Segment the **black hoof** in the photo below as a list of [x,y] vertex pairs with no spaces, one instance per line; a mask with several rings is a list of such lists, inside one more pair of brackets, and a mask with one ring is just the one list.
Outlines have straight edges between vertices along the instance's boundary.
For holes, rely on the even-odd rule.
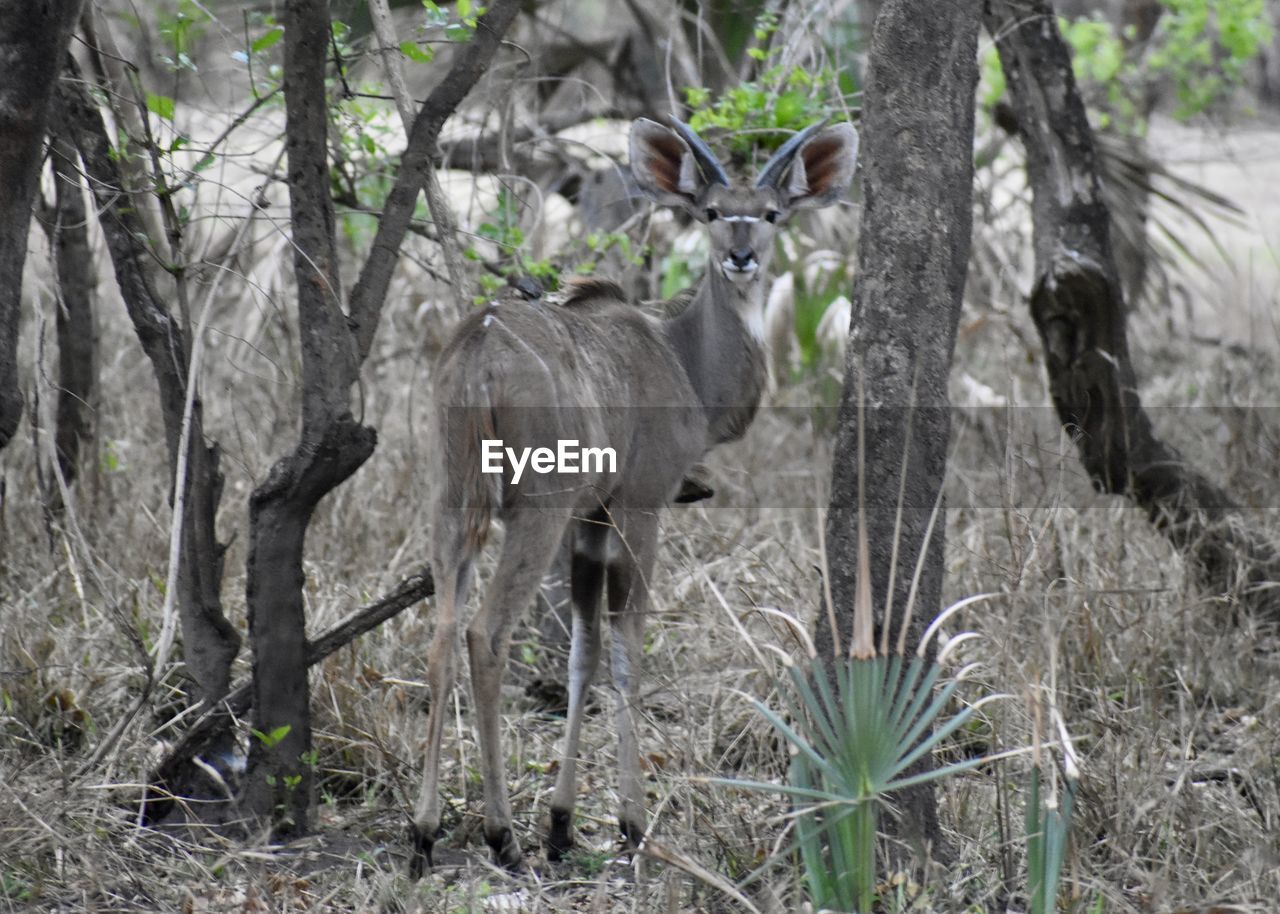
[[645,836],[646,830],[643,825],[626,817],[619,817],[619,827],[622,839],[628,848],[633,849],[639,847]]
[[509,827],[503,826],[493,830],[485,828],[485,839],[491,850],[495,865],[512,872],[518,872],[523,871],[523,855],[513,833]]
[[550,813],[550,828],[546,842],[547,857],[551,862],[561,861],[573,846],[572,829],[572,817],[569,810],[552,809]]
[[433,867],[433,860],[432,853],[435,840],[435,834],[429,835],[424,830],[413,824],[410,828],[410,849],[409,872],[410,878],[416,880],[421,878],[425,872]]
[[716,491],[697,478],[686,477],[681,481],[681,486],[674,499],[675,503],[684,504],[693,503],[712,498]]

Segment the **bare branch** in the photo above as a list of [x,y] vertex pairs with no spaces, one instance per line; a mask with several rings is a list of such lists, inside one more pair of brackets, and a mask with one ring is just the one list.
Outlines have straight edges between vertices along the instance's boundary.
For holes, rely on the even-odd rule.
[[[386,0],[369,0],[368,5],[383,62],[383,68],[390,86],[405,130],[411,130],[415,116],[414,103],[405,81],[393,24]],[[424,187],[429,211],[437,229],[437,235],[455,297],[466,294],[466,271],[460,252],[453,215],[447,202],[434,167],[428,164],[424,171]],[[451,323],[458,318],[456,302],[450,302],[447,308]]]
[[486,71],[506,32],[520,8],[520,0],[496,0],[478,21],[475,34],[459,53],[448,73],[430,94],[415,118],[395,183],[389,195],[369,254],[350,298],[350,323],[356,338],[358,356],[362,361],[369,351],[402,240],[408,229],[418,192],[425,182],[426,173],[438,155],[438,138],[442,126]]
[[[219,706],[199,716],[156,767],[148,780],[151,794],[146,803],[145,815],[148,822],[164,819],[172,800],[165,797],[187,780],[184,774],[192,765],[195,758],[207,749],[209,741],[218,731],[228,716],[242,717],[253,707],[253,682],[242,682],[233,689]],[[313,666],[361,636],[393,618],[401,612],[434,594],[434,583],[430,571],[425,568],[402,581],[384,597],[353,612],[340,622],[307,643],[305,652],[306,666]]]

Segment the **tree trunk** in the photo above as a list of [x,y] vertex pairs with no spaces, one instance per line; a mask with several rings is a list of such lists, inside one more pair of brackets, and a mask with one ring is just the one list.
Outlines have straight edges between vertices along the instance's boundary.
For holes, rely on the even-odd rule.
[[0,0],[0,65],[5,73],[0,81],[0,211],[0,450],[4,449],[17,430],[23,407],[17,368],[18,337],[22,282],[32,209],[39,178],[45,132],[54,87],[81,5],[81,0],[50,0],[33,4],[23,0]]
[[[862,115],[864,205],[845,379],[838,422],[826,540],[830,588],[838,638],[825,612],[820,613],[816,636],[819,653],[831,657],[837,644],[849,646],[857,581],[858,526],[866,523],[870,548],[872,597],[881,625],[890,590],[897,614],[905,607],[918,556],[926,554],[914,615],[917,630],[940,609],[943,568],[943,513],[926,542],[930,516],[942,497],[950,429],[948,380],[969,255],[973,174],[972,151],[979,0],[935,4],[924,0],[885,0],[873,28]],[[901,797],[901,834],[944,855],[932,788],[924,787]],[[858,516],[859,470],[866,486],[865,516]],[[903,491],[900,519],[897,493]]]
[[325,65],[329,39],[328,0],[290,0],[285,7],[284,87],[287,105],[286,138],[292,233],[302,356],[302,434],[297,449],[279,460],[250,497],[247,600],[252,648],[256,739],[251,744],[244,800],[248,809],[264,820],[274,820],[277,835],[286,837],[307,832],[314,767],[306,763],[311,744],[302,566],[306,531],[318,500],[346,479],[372,454],[377,439],[373,430],[354,421],[349,408],[349,389],[357,378],[356,352],[342,312],[326,147],[327,115]]
[[374,338],[391,273],[437,145],[440,128],[484,72],[518,10],[518,0],[495,0],[415,119],[367,259],[351,294],[348,315],[341,304],[326,146],[325,62],[329,43],[329,6],[327,0],[289,0],[285,9],[284,80],[286,103],[286,144],[302,358],[302,421],[298,446],[278,461],[250,498],[250,541],[246,592],[253,653],[253,682],[256,738],[252,742],[243,798],[246,811],[272,824],[282,838],[307,832],[313,781],[302,564],[307,527],[319,501],[353,473],[372,455],[376,442],[375,430],[358,424],[350,412],[350,392]]
[[66,484],[70,486],[78,478],[81,449],[92,441],[96,405],[98,333],[93,308],[93,290],[96,276],[88,238],[86,210],[79,168],[79,157],[66,124],[58,124],[51,144],[55,186],[54,220],[48,228],[50,242],[55,254],[58,294],[56,323],[59,357],[59,386],[56,413],[55,447],[59,468]]
[[[222,714],[209,710],[194,721],[151,772],[142,809],[143,824],[152,825],[164,820],[173,806],[173,796],[183,796],[180,786],[199,781],[202,776],[198,758],[209,758],[217,753]],[[346,645],[434,593],[434,582],[428,569],[402,580],[397,587],[381,599],[354,612],[305,645],[305,662],[308,667],[315,665]],[[230,690],[225,701],[226,713],[242,718],[252,708],[255,689],[253,679]]]
[[195,698],[211,708],[226,695],[230,684],[230,667],[240,647],[240,636],[223,614],[220,594],[225,546],[217,540],[215,521],[223,483],[217,445],[205,442],[201,403],[197,396],[192,403],[185,479],[176,479],[188,390],[189,342],[156,289],[148,270],[150,259],[142,240],[147,237],[129,194],[124,190],[115,155],[99,111],[89,99],[75,64],[69,64],[69,78],[58,82],[58,114],[74,137],[93,191],[118,286],[142,348],[157,379],[173,492],[182,484],[184,496],[176,601],[182,625],[184,658],[195,687]]
[[1231,496],[1158,438],[1140,400],[1126,337],[1126,307],[1112,249],[1109,215],[1101,194],[1093,135],[1074,79],[1070,58],[1048,0],[988,0],[985,24],[996,41],[1026,153],[1028,175],[1033,192],[1033,227],[1036,278],[1030,298],[1030,310],[1043,344],[1051,396],[1062,423],[1076,441],[1081,462],[1098,490],[1126,496],[1147,512],[1149,518],[1187,558],[1200,584],[1211,593],[1238,593],[1247,605],[1280,618],[1280,592],[1265,585],[1280,578],[1280,559],[1273,545],[1242,523]]

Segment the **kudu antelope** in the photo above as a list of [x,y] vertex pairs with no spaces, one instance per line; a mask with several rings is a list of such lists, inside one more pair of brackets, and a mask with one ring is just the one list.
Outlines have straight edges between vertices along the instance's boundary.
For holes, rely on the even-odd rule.
[[[767,379],[762,337],[762,298],[776,231],[794,210],[827,206],[844,194],[854,172],[858,137],[850,124],[815,125],[787,140],[750,185],[734,184],[709,148],[689,127],[673,119],[674,130],[642,118],[631,126],[630,165],[639,187],[657,203],[683,210],[707,227],[711,258],[701,284],[679,312],[660,320],[625,301],[614,284],[598,281],[582,283],[561,306],[513,299],[492,303],[463,320],[437,364],[435,432],[441,458],[432,555],[438,593],[436,626],[428,657],[431,693],[424,778],[414,817],[414,872],[430,862],[440,822],[439,768],[442,734],[455,675],[459,608],[465,601],[473,564],[495,517],[506,526],[501,555],[481,607],[465,631],[482,759],[485,837],[498,864],[516,868],[523,857],[513,830],[500,736],[500,690],[515,621],[531,600],[565,533],[572,524],[571,590],[573,609],[567,730],[551,806],[548,849],[553,859],[570,846],[576,788],[575,775],[584,702],[601,654],[600,598],[606,595],[612,635],[611,665],[617,700],[619,825],[625,841],[637,846],[647,829],[634,720],[647,586],[654,562],[659,508],[674,496],[685,473],[711,446],[740,438],[752,419]],[[576,439],[580,447],[613,448],[617,471],[583,466],[584,472],[525,473],[517,485],[510,467],[487,475],[480,470],[487,440],[521,451]]]

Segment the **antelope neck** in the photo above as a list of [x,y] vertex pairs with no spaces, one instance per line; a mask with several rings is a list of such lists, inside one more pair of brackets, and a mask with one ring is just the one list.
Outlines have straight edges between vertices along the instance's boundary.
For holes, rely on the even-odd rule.
[[763,324],[763,266],[749,283],[736,284],[725,278],[719,262],[710,263],[698,290],[688,306],[664,325],[666,335],[682,364],[707,416],[713,444],[741,437],[757,407],[765,385],[767,371],[759,329]]

